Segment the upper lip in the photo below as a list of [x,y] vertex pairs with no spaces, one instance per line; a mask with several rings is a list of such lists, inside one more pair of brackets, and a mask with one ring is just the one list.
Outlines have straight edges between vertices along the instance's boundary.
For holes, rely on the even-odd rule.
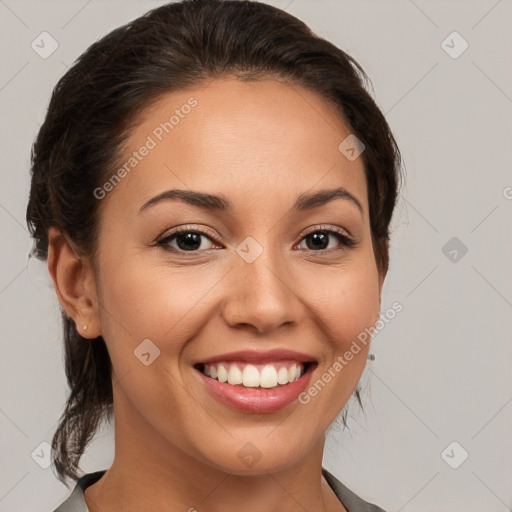
[[209,364],[217,362],[233,360],[259,364],[282,360],[293,360],[304,363],[316,361],[314,357],[310,355],[287,349],[279,348],[267,351],[244,350],[221,354],[207,358],[197,362],[197,364],[204,363]]

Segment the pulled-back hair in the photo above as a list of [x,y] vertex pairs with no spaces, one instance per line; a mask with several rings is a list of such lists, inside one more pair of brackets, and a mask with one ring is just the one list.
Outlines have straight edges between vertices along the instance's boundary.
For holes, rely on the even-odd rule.
[[[45,261],[48,255],[48,230],[52,225],[66,234],[80,253],[88,256],[95,269],[101,203],[93,192],[112,175],[122,155],[123,144],[146,110],[164,95],[228,75],[243,80],[279,79],[312,91],[327,101],[366,148],[362,154],[368,193],[370,225],[375,258],[379,271],[386,273],[388,266],[389,226],[397,199],[401,165],[400,152],[385,118],[366,89],[369,81],[364,71],[353,58],[329,42],[313,34],[304,23],[286,12],[263,3],[245,0],[185,0],[161,6],[114,30],[90,46],[55,85],[46,116],[32,147],[31,162],[31,187],[26,217],[34,243],[31,255]],[[88,341],[80,335],[73,320],[61,308],[65,351],[65,370],[70,392],[52,442],[52,462],[62,483],[67,478],[78,479],[79,461],[102,419],[112,420],[113,400],[110,359],[103,337]],[[354,395],[362,407],[358,387]],[[343,425],[347,425],[345,408],[342,412]]]

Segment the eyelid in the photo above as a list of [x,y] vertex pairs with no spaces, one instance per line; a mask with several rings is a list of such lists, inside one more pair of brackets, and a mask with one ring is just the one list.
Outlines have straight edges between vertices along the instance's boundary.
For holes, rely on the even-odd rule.
[[172,229],[171,231],[163,233],[156,238],[156,242],[161,241],[182,232],[197,232],[201,234],[206,235],[214,242],[218,237],[216,232],[210,228],[206,226],[200,226],[185,224],[187,225],[178,226]]
[[351,234],[345,229],[338,226],[330,225],[316,225],[309,228],[304,232],[300,235],[301,239],[305,236],[318,231],[333,231],[338,233],[352,240],[354,239]]

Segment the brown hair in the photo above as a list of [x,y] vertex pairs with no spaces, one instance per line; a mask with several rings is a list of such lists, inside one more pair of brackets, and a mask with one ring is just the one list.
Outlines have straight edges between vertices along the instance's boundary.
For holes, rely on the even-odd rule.
[[[162,95],[229,74],[244,80],[255,80],[276,77],[311,90],[329,102],[366,148],[362,154],[367,182],[372,240],[378,270],[384,273],[388,267],[389,226],[397,198],[401,164],[400,152],[385,118],[365,88],[369,79],[359,64],[342,50],[314,34],[302,21],[279,9],[263,3],[247,0],[184,0],[161,6],[114,30],[90,46],[57,83],[53,91],[46,117],[33,144],[31,158],[31,187],[26,217],[31,234],[35,241],[31,255],[43,260],[48,256],[48,227],[55,226],[66,234],[80,251],[89,257],[95,269],[100,204],[93,191],[110,177],[120,157],[123,143],[145,110]],[[65,483],[65,477],[77,479],[80,458],[102,419],[111,420],[113,412],[111,362],[103,337],[88,341],[79,334],[73,320],[62,309],[65,355],[65,369],[70,393],[52,441],[53,461],[60,481]],[[358,387],[354,393],[361,406]],[[341,417],[346,427],[345,407]]]

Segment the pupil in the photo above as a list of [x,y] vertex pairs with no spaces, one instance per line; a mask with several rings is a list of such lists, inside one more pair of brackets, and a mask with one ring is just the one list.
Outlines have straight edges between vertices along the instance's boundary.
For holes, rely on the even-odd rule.
[[[194,250],[199,248],[201,243],[200,235],[196,233],[185,233],[187,234],[182,234],[177,237],[177,243],[179,248],[183,250]],[[180,241],[184,241],[184,244],[180,243]]]
[[[310,239],[313,243],[313,248],[320,249],[325,249],[328,245],[328,237],[326,233],[324,232],[317,232],[319,233],[314,233],[312,234]],[[310,248],[312,247],[307,247]]]

